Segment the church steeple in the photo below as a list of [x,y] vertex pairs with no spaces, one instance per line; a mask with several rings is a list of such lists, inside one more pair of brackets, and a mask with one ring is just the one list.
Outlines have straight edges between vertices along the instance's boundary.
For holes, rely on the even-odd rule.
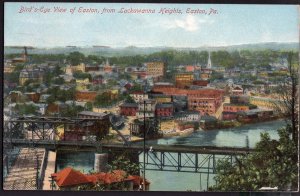
[[24,63],[27,59],[27,55],[28,55],[27,51],[27,47],[25,45],[24,47],[24,51],[22,55],[22,57],[24,61]]
[[210,53],[209,51],[208,63],[207,64],[207,68],[210,69],[212,68],[211,57],[210,58]]

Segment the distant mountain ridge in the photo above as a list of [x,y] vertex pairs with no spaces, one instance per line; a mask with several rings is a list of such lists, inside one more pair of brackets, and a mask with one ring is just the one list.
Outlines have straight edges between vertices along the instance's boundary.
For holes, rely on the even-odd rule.
[[[232,51],[237,50],[261,50],[265,49],[278,50],[294,50],[299,51],[299,43],[295,42],[289,42],[285,43],[279,42],[267,42],[265,43],[247,44],[224,46],[216,46],[212,47],[208,46],[203,46],[194,48],[190,47],[170,47],[166,46],[152,47],[138,47],[136,46],[118,47],[115,48],[107,46],[101,46],[79,47],[73,46],[45,48],[29,48],[28,53],[31,54],[67,54],[71,52],[77,51],[82,53],[86,55],[97,55],[110,57],[113,56],[125,56],[142,55],[146,55],[157,52],[169,50],[192,51],[200,51],[207,50],[211,51],[222,50]],[[23,46],[4,46],[4,54],[14,54],[23,52]]]

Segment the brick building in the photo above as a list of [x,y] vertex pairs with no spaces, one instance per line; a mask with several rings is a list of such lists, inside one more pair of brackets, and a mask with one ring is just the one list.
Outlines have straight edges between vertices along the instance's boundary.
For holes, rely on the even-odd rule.
[[230,96],[230,103],[235,104],[249,104],[250,102],[250,97],[248,96]]
[[151,94],[150,96],[151,98],[156,100],[158,104],[159,103],[168,103],[172,102],[172,97],[171,95],[157,94]]
[[100,67],[99,69],[99,66],[95,65],[86,65],[85,70],[85,72],[95,72],[99,71]]
[[156,104],[155,115],[158,117],[169,117],[173,116],[173,114],[174,108],[172,103],[158,103],[160,104]]
[[147,71],[147,76],[158,77],[164,77],[166,72],[166,67],[167,69],[166,63],[162,62],[149,62],[147,63],[146,64],[147,69],[146,73]]
[[212,74],[212,69],[206,68],[202,68],[201,71],[200,75],[201,79],[206,80],[210,79],[210,78]]
[[136,116],[136,114],[138,110],[138,104],[136,103],[124,103],[118,107],[120,107],[120,115],[131,116]]
[[194,80],[192,84],[197,86],[206,87],[208,87],[206,86],[210,83],[209,82],[208,80],[195,80],[195,82]]
[[223,120],[231,120],[236,119],[237,115],[237,112],[244,111],[249,111],[250,107],[249,108],[249,104],[236,104],[226,103],[223,105],[223,109],[222,116]]
[[40,97],[40,93],[34,92],[29,92],[25,93],[25,94],[29,100],[35,102],[35,103],[39,102]]
[[158,93],[162,93],[166,95],[181,96],[187,96],[188,104],[188,109],[191,110],[195,110],[199,111],[202,115],[207,113],[208,114],[213,115],[221,105],[222,104],[224,91],[223,90],[211,89],[199,89],[195,90],[187,89],[181,89],[172,87],[168,88],[158,88],[154,87],[151,91]]
[[96,75],[98,76],[94,76],[92,79],[92,82],[94,85],[103,84],[104,79],[102,75]]
[[94,102],[97,95],[97,92],[95,91],[76,91],[75,96],[76,101],[81,101]]
[[179,73],[175,75],[175,79],[176,87],[179,88],[189,88],[189,87],[193,82],[194,78],[194,74],[192,73]]
[[[83,140],[87,137],[94,136],[99,140],[104,136],[108,134],[110,129],[111,125],[109,118],[109,115],[105,113],[100,113],[88,111],[83,111],[79,113],[78,114],[78,118],[85,119],[81,123],[77,124],[78,123],[72,123],[67,125],[66,128],[63,133],[63,139],[66,140]],[[89,121],[88,119],[93,119]]]
[[196,110],[200,112],[202,116],[203,115],[206,114],[213,115],[216,113],[217,109],[221,106],[222,100],[222,99],[206,97],[188,97],[188,109],[191,110]]

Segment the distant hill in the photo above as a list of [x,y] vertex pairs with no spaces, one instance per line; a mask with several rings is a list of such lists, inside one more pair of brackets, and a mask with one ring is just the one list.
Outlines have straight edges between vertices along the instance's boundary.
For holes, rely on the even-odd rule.
[[[97,55],[110,57],[113,56],[124,56],[143,55],[147,55],[156,52],[167,50],[174,50],[189,51],[194,50],[199,51],[208,50],[212,51],[219,50],[226,50],[230,51],[237,50],[261,50],[265,49],[280,50],[294,50],[299,51],[299,43],[295,42],[287,43],[270,42],[266,43],[247,44],[224,46],[216,47],[202,46],[204,47],[190,48],[168,47],[167,46],[155,47],[139,47],[133,46],[114,48],[107,46],[98,46],[84,47],[68,46],[64,47],[42,48],[29,48],[28,53],[31,54],[67,54],[71,52],[78,51],[86,55]],[[23,52],[23,46],[4,46],[4,54],[18,54]]]

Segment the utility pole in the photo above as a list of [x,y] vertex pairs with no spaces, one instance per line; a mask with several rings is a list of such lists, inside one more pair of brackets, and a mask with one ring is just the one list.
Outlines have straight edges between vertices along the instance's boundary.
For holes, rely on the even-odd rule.
[[146,189],[145,184],[146,179],[145,181],[145,160],[146,148],[146,144],[145,146],[146,142],[146,116],[145,118],[146,111],[145,113],[146,107],[146,101],[144,97],[144,138],[143,149],[144,153],[143,160],[143,191],[147,190]]
[[249,138],[247,134],[246,139],[246,148],[249,149]]
[[39,187],[39,158],[37,154],[36,156],[36,188],[38,191]]

